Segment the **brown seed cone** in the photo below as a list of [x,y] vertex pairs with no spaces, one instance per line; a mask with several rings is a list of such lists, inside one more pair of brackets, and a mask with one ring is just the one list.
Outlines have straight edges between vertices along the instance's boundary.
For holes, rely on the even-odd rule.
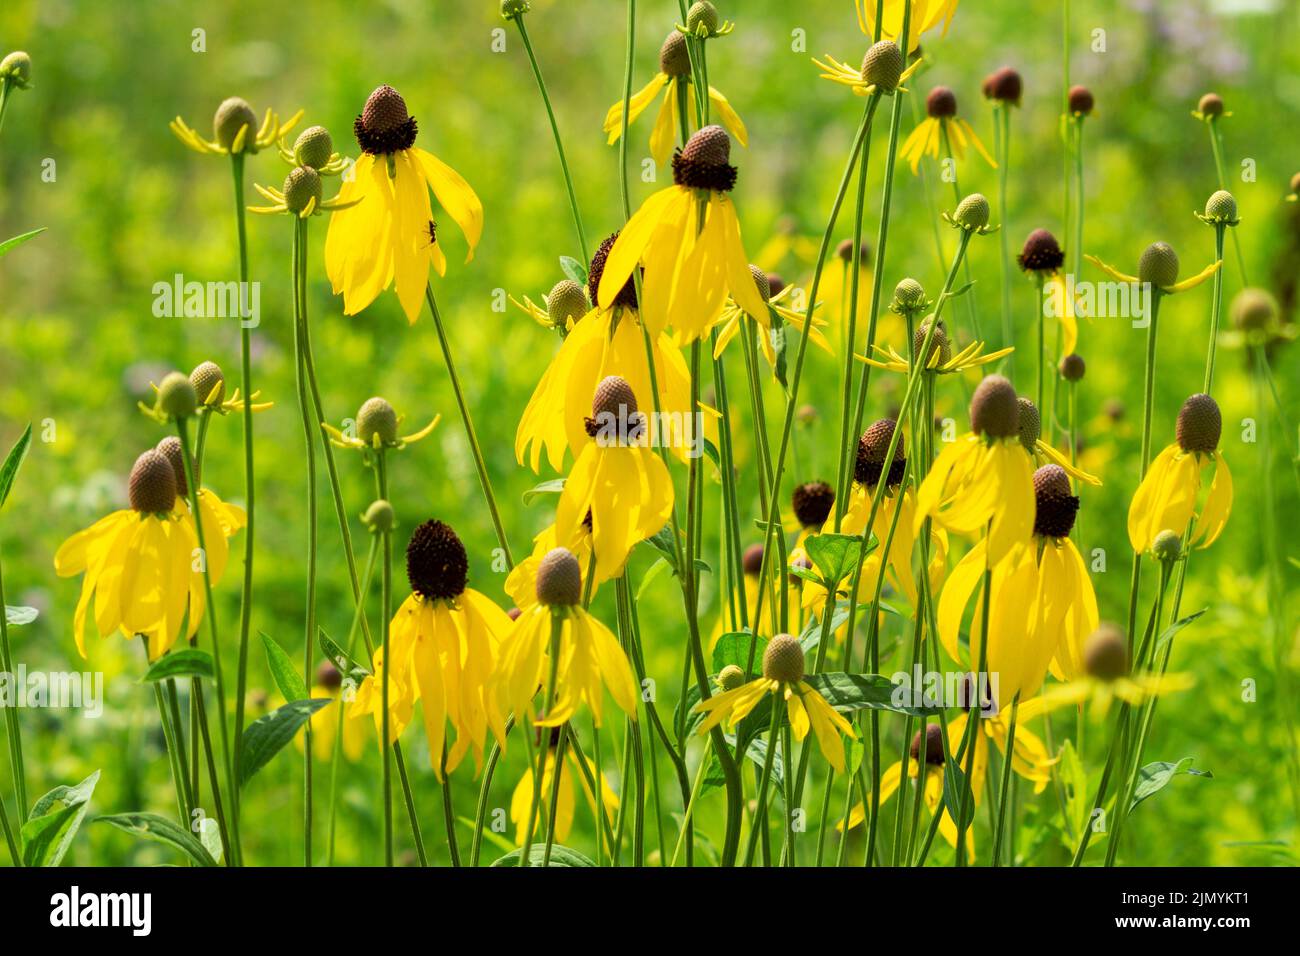
[[412,590],[426,599],[452,599],[463,593],[467,585],[468,565],[467,555],[464,545],[450,526],[438,520],[429,520],[418,526],[411,535],[406,551],[408,581]]

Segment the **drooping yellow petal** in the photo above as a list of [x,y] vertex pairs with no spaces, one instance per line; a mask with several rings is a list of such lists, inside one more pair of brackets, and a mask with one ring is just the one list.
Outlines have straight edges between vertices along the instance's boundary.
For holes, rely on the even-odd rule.
[[[670,84],[670,78],[662,72],[657,72],[651,80],[629,99],[628,123],[629,127],[653,101],[666,84]],[[610,106],[603,123],[603,130],[607,135],[607,144],[612,145],[620,138],[623,125],[623,111],[624,101],[620,99]],[[668,100],[674,99],[670,86]]]
[[410,152],[423,168],[429,185],[440,204],[457,224],[469,245],[465,262],[471,261],[482,234],[484,217],[482,204],[477,195],[462,176],[431,153],[414,146]]
[[1199,541],[1199,548],[1207,548],[1214,543],[1226,524],[1232,508],[1233,500],[1233,482],[1227,463],[1221,452],[1216,452],[1214,456],[1215,468],[1214,474],[1203,511],[1197,523],[1193,541]]

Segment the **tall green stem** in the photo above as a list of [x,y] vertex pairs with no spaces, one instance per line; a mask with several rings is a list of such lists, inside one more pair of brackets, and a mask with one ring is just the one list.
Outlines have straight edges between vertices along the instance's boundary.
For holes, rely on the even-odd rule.
[[[20,818],[24,816],[29,806],[27,799],[25,767],[17,708],[13,706],[5,706],[5,711],[11,768]],[[8,630],[2,569],[2,561],[0,561],[0,650],[3,654],[3,668],[5,673],[11,675],[15,674]]]

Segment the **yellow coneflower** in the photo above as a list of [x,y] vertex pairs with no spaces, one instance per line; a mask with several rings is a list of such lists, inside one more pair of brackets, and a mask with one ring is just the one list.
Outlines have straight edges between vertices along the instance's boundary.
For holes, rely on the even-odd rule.
[[[694,710],[706,715],[696,732],[702,735],[724,721],[727,727],[733,728],[751,712],[767,694],[778,695],[785,703],[787,717],[795,740],[803,742],[811,727],[824,758],[840,773],[845,770],[844,751],[841,733],[857,739],[856,731],[844,717],[833,709],[817,690],[804,681],[805,671],[804,652],[797,638],[787,634],[778,634],[772,638],[764,652],[761,676],[698,703]],[[781,706],[779,699],[772,706]]]
[[[937,374],[952,374],[987,365],[1015,351],[1014,346],[984,354],[984,342],[973,342],[954,354],[945,323],[940,319],[931,339],[931,345],[925,365],[926,369]],[[909,375],[912,367],[909,359],[901,355],[891,346],[885,349],[873,345],[877,357],[855,356],[857,360],[877,368]],[[931,315],[914,331],[912,353],[919,353],[929,332],[930,324],[934,319]]]
[[[243,508],[223,501],[210,489],[200,487],[197,494],[206,550],[206,562],[214,585],[220,581],[227,566],[229,554],[228,539],[247,525],[247,515]],[[190,517],[189,488],[185,475],[181,444],[178,437],[169,436],[159,442],[155,449],[166,457],[173,470],[176,482],[176,502],[174,510],[185,517]],[[201,480],[195,467],[196,482]]]
[[257,402],[261,391],[255,391],[245,399],[237,387],[228,398],[225,393],[226,384],[224,374],[219,365],[211,361],[203,361],[190,372],[190,381],[195,390],[200,413],[213,413],[225,415],[235,411],[242,411],[246,403],[254,413],[274,406],[272,402]]
[[509,295],[509,301],[540,325],[559,331],[563,336],[567,336],[575,324],[592,310],[584,288],[574,280],[566,278],[556,283],[548,294],[543,296],[543,303],[540,307],[528,296],[524,294],[522,302]]
[[823,60],[813,59],[813,63],[822,70],[820,77],[849,88],[855,95],[866,96],[876,93],[892,94],[896,91],[907,92],[900,84],[906,80],[922,66],[923,62],[919,57],[910,67],[905,69],[904,56],[898,45],[891,40],[881,40],[870,47],[864,57],[861,68],[856,70],[847,64],[829,55],[825,55]]
[[[770,367],[776,367],[777,358],[772,334],[780,325],[773,318],[773,313],[801,334],[805,333],[806,314],[789,307],[788,302],[796,292],[795,287],[784,284],[779,277],[769,274],[751,264],[750,269],[757,288],[768,308],[756,315],[749,316],[763,329],[757,338],[762,352]],[[718,333],[713,356],[718,358],[740,330],[747,312],[733,299],[728,297],[718,323]],[[809,334],[812,342],[829,354],[834,353],[821,330],[828,324],[817,314],[814,306]],[[774,286],[773,279],[778,283],[779,287]]]
[[941,141],[945,140],[955,159],[964,159],[966,147],[971,145],[994,169],[998,165],[985,148],[968,122],[957,116],[957,101],[954,93],[947,87],[940,86],[932,89],[926,100],[927,116],[908,137],[899,151],[899,156],[909,161],[913,173],[917,173],[922,157],[928,155],[937,160],[940,156]]
[[[699,125],[698,110],[692,90],[691,66],[686,37],[681,31],[674,29],[667,37],[660,50],[660,70],[643,88],[632,96],[629,102],[628,123],[632,123],[663,93],[663,101],[650,138],[651,155],[660,166],[666,164],[671,157],[680,122],[682,101],[686,103],[691,112],[692,125]],[[748,145],[747,132],[743,122],[722,93],[710,86],[708,92],[710,102],[724,125],[743,147]],[[621,136],[623,124],[623,101],[619,100],[609,108],[603,126],[610,145],[616,143]]]
[[[523,607],[535,602],[537,572],[543,558],[559,545],[555,523],[553,522],[534,537],[532,553],[516,564],[507,577],[503,590],[514,600],[517,607]],[[590,521],[584,521],[579,535],[570,541],[567,547],[574,554],[582,568],[588,568],[592,550]],[[597,583],[593,581],[592,590],[593,597],[598,589]]]
[[198,544],[193,518],[177,504],[177,481],[171,464],[163,453],[153,448],[140,455],[131,470],[128,486],[130,508],[116,511],[66,540],[55,553],[54,568],[61,578],[85,573],[74,618],[74,637],[81,656],[87,657],[83,632],[93,596],[95,626],[102,638],[119,631],[126,637],[146,636],[150,661],[156,659],[173,647],[185,622],[187,638],[196,634],[206,606],[202,575],[194,572],[192,563]]
[[[1128,516],[1128,533],[1133,550],[1140,552],[1148,550],[1162,530],[1169,529],[1181,537],[1195,516],[1196,526],[1189,543],[1206,549],[1217,539],[1228,519],[1233,504],[1233,483],[1227,463],[1218,447],[1222,429],[1222,419],[1218,405],[1208,394],[1194,394],[1183,403],[1177,419],[1176,441],[1165,448],[1151,464],[1131,503]],[[1214,472],[1208,495],[1198,517],[1197,506],[1202,484],[1202,470],[1206,464],[1213,464]]]
[[270,206],[248,206],[250,212],[266,215],[289,214],[301,219],[326,212],[342,211],[356,205],[361,199],[343,200],[340,195],[327,200],[323,198],[323,184],[320,173],[311,166],[299,166],[292,169],[285,179],[281,189],[253,184],[259,194],[269,202]]
[[216,110],[213,120],[213,140],[206,140],[178,116],[171,121],[170,128],[181,142],[198,153],[231,155],[254,154],[275,144],[298,123],[304,112],[300,110],[282,124],[277,114],[268,107],[260,124],[251,106],[240,97],[230,97],[223,101]]
[[[618,233],[604,240],[592,258],[588,286],[595,307],[578,318],[529,399],[516,431],[515,451],[518,462],[539,471],[543,450],[552,469],[562,470],[566,451],[576,456],[587,443],[585,424],[592,395],[604,377],[615,374],[627,380],[637,395],[653,395],[635,287],[631,276],[614,292],[600,290],[609,254],[617,239]],[[689,371],[680,349],[669,334],[661,332],[651,338],[659,395],[658,410],[678,420],[686,421],[691,410]],[[684,458],[687,448],[674,446],[673,453]]]
[[1093,486],[1101,486],[1101,480],[1094,475],[1072,464],[1066,456],[1041,438],[1041,414],[1033,401],[1023,396],[1018,398],[1019,410],[1019,431],[1020,443],[1030,457],[1032,469],[1051,464],[1059,466],[1070,476]]
[[357,314],[392,284],[409,322],[416,322],[431,265],[442,276],[447,266],[429,200],[429,190],[463,233],[468,245],[466,263],[472,259],[483,228],[483,206],[474,191],[456,171],[428,152],[414,145],[418,129],[400,93],[385,84],[372,93],[354,124],[356,140],[363,153],[339,193],[339,204],[353,204],[332,214],[325,246],[326,270],[336,294],[343,293],[345,315]]
[[[1081,660],[1082,668],[1068,683],[1054,686],[1030,703],[1035,705],[1033,712],[1046,712],[1069,706],[1087,705],[1094,721],[1104,717],[1114,699],[1136,706],[1152,698],[1186,689],[1195,682],[1190,675],[1131,672],[1127,642],[1123,631],[1115,625],[1104,622],[1085,641]],[[1021,705],[1021,716],[1025,717],[1025,704]]]
[[1216,261],[1192,277],[1178,282],[1180,263],[1176,253],[1168,243],[1159,241],[1148,246],[1140,256],[1138,275],[1134,276],[1122,272],[1093,255],[1085,254],[1084,258],[1117,281],[1131,285],[1148,284],[1166,295],[1177,294],[1194,288],[1209,279],[1222,265],[1222,261]]
[[[412,591],[392,619],[389,642],[392,665],[389,690],[390,730],[396,738],[403,730],[415,701],[420,700],[434,773],[441,779],[446,726],[449,722],[457,735],[446,756],[445,771],[452,772],[471,748],[480,768],[488,729],[505,745],[504,717],[487,685],[495,670],[499,645],[512,624],[507,614],[482,593],[468,587],[468,558],[463,544],[453,530],[442,521],[429,520],[415,528],[406,550],[407,575]],[[364,679],[353,706],[353,715],[372,714],[382,735],[381,674],[377,658],[375,674]]]
[[[560,767],[555,819],[555,839],[562,843],[567,839],[572,827],[576,807],[574,784],[575,776],[588,804],[594,811],[595,803],[590,786],[580,768],[573,748],[566,748],[565,755],[568,759]],[[516,827],[515,842],[520,846],[524,845],[534,789],[534,767],[526,767],[511,796],[509,812],[511,821]],[[539,831],[549,817],[548,802],[554,787],[555,756],[561,730],[558,726],[549,731],[540,793],[541,805],[537,820]],[[609,819],[618,812],[619,800],[601,771],[599,778],[601,794],[601,812]]]
[[[921,34],[942,24],[942,35],[946,35],[960,0],[911,0],[911,19],[906,43],[900,43],[910,54],[918,47]],[[885,0],[881,22],[881,35],[887,39],[899,40],[903,28],[906,0]],[[859,26],[864,34],[871,36],[875,35],[877,0],[855,0]]]
[[1069,287],[1061,271],[1065,262],[1065,255],[1058,242],[1049,230],[1040,228],[1032,231],[1027,238],[1017,259],[1020,268],[1041,284],[1043,300],[1040,304],[1044,315],[1058,319],[1061,331],[1061,356],[1074,354],[1078,343],[1078,327],[1076,309]]
[[[512,710],[517,716],[530,715],[535,726],[559,726],[569,720],[584,701],[591,708],[594,724],[600,727],[604,713],[603,696],[606,688],[618,707],[634,720],[637,716],[637,686],[629,660],[613,634],[582,607],[582,573],[577,558],[564,547],[553,549],[538,565],[534,602],[524,607],[502,643],[493,686],[500,710]],[[533,700],[540,688],[550,696],[550,705],[543,714],[535,715]]]
[[729,164],[731,140],[721,126],[711,125],[699,130],[673,158],[674,185],[652,195],[629,220],[610,251],[598,289],[600,301],[613,301],[638,266],[644,266],[642,317],[653,336],[671,324],[682,342],[691,342],[706,334],[718,319],[728,295],[749,315],[762,315],[767,307],[754,282],[742,242],[740,224],[729,194],[734,187],[738,170]]
[[1097,600],[1081,556],[1069,537],[1080,505],[1065,471],[1056,465],[1046,465],[1034,473],[1035,521],[1033,541],[1014,549],[1007,559],[993,567],[989,593],[987,648],[983,628],[983,593],[978,591],[986,569],[984,541],[977,544],[954,568],[943,589],[938,606],[939,636],[952,659],[962,661],[959,636],[963,614],[973,593],[978,595],[969,634],[970,666],[975,667],[983,658],[985,673],[997,675],[996,702],[1001,707],[1009,706],[1017,695],[1026,700],[1037,693],[1050,667],[1058,676],[1078,673],[1084,639],[1098,626]]
[[626,379],[611,375],[600,382],[591,401],[591,415],[586,424],[588,439],[566,480],[557,509],[555,527],[557,541],[565,547],[589,534],[595,557],[594,583],[610,580],[621,574],[632,547],[655,534],[669,522],[675,494],[665,462],[650,448],[647,420],[639,410],[636,396]]
[[[912,740],[907,777],[914,780],[925,774],[921,787],[922,796],[930,814],[943,810],[938,829],[950,846],[956,848],[958,836],[956,825],[944,804],[943,791],[945,764],[942,725],[928,722],[925,729],[925,754],[921,754],[922,731],[917,731]],[[1055,762],[1040,738],[1026,727],[1028,703],[1021,703],[1012,754],[1012,770],[1033,784],[1035,794],[1042,792],[1051,780],[1051,768]],[[989,740],[1005,755],[1007,746],[1008,722],[1000,713],[979,720],[980,733],[975,738],[970,783],[975,805],[980,805],[989,763]],[[902,782],[902,761],[896,761],[883,772],[880,782],[880,805],[894,795]],[[959,751],[969,717],[966,712],[948,722],[948,745],[951,754]],[[850,830],[865,821],[865,805],[860,802],[851,810],[848,822]],[[973,827],[967,830],[967,851],[973,857],[975,850]]]
[[913,534],[919,533],[924,518],[931,517],[940,526],[964,535],[976,535],[987,528],[988,563],[995,566],[1014,548],[1030,541],[1034,525],[1035,506],[1031,467],[1019,445],[1019,405],[1013,385],[1002,376],[994,375],[984,378],[975,391],[970,406],[971,432],[959,438],[940,453],[918,492]]
[[400,450],[427,437],[440,422],[440,414],[435,416],[424,428],[405,436],[398,433],[404,419],[384,397],[375,396],[366,400],[360,407],[354,420],[354,430],[346,433],[328,423],[320,423],[335,446],[346,449],[377,451],[381,449]]

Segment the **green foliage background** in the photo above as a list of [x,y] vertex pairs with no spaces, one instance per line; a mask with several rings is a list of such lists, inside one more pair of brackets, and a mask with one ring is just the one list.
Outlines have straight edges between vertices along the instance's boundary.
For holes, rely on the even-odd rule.
[[[108,702],[99,721],[53,709],[20,713],[32,796],[103,769],[91,814],[175,807],[160,732],[137,645],[90,638],[90,661],[79,661],[70,628],[79,582],[55,578],[51,557],[62,539],[125,502],[125,476],[136,455],[163,435],[135,406],[164,372],[213,358],[237,379],[238,331],[235,321],[154,318],[153,286],[178,274],[201,281],[232,279],[236,266],[228,162],[186,151],[166,127],[179,114],[206,135],[212,109],[228,94],[330,127],[341,150],[351,149],[350,125],[372,87],[387,82],[402,90],[420,124],[420,142],[468,177],[487,207],[484,239],[472,264],[449,228],[447,278],[434,279],[517,558],[550,518],[551,498],[524,508],[520,496],[541,479],[514,463],[516,421],[558,341],[512,308],[500,312],[501,290],[538,299],[559,277],[558,256],[579,256],[547,122],[517,34],[489,0],[156,3],[9,0],[0,7],[0,49],[30,52],[35,89],[14,94],[0,138],[0,237],[47,225],[49,232],[0,261],[0,440],[7,449],[30,420],[39,435],[0,523],[8,603],[39,607],[38,622],[12,631],[17,659],[33,670],[103,670]],[[1074,0],[1072,78],[1093,88],[1099,107],[1086,126],[1086,250],[1131,272],[1147,242],[1171,241],[1188,276],[1211,261],[1214,233],[1191,214],[1218,185],[1205,126],[1189,115],[1202,91],[1216,88],[1235,115],[1223,122],[1248,271],[1294,315],[1300,259],[1300,206],[1282,201],[1300,161],[1291,131],[1300,120],[1297,8],[1279,1],[1266,13],[1234,12],[1245,4]],[[1218,387],[1238,501],[1223,539],[1193,559],[1184,608],[1210,611],[1180,636],[1172,668],[1197,675],[1197,688],[1162,702],[1147,759],[1193,757],[1214,779],[1180,779],[1135,815],[1125,860],[1160,865],[1294,862],[1300,780],[1295,777],[1295,609],[1268,600],[1260,444],[1242,441],[1246,419],[1273,420],[1252,389],[1242,352],[1221,351]],[[719,2],[737,32],[709,45],[710,76],[748,123],[752,143],[732,156],[742,172],[736,197],[751,258],[782,228],[819,237],[862,104],[818,75],[808,58],[828,52],[853,64],[866,47],[848,0]],[[314,221],[310,257],[310,309],[327,410],[339,422],[373,393],[388,396],[413,430],[442,412],[434,436],[395,457],[392,497],[405,530],[431,516],[452,522],[470,548],[472,585],[508,605],[492,563],[494,540],[427,315],[409,328],[391,293],[347,319],[323,274],[324,220]],[[1006,62],[1025,74],[1026,98],[1014,117],[1009,228],[1014,249],[1034,226],[1062,232],[1061,3],[966,2],[947,37],[926,36],[930,68],[913,82],[917,103],[935,82],[953,86],[963,114],[991,148],[992,116],[978,89],[983,75]],[[272,687],[255,633],[265,631],[299,659],[305,546],[302,441],[292,385],[288,218],[250,218],[252,277],[261,282],[262,322],[254,337],[256,386],[275,407],[257,416],[258,544],[251,687]],[[623,90],[624,4],[535,0],[527,22],[553,97],[591,243],[620,226],[618,151],[605,145],[600,120]],[[1082,547],[1107,551],[1107,572],[1094,577],[1104,617],[1122,618],[1128,581],[1127,502],[1136,486],[1143,334],[1124,321],[1098,319],[1080,330],[1088,371],[1080,392],[1088,456],[1107,484],[1084,494]],[[1152,442],[1164,446],[1183,397],[1200,389],[1211,298],[1209,284],[1165,304]],[[300,760],[287,749],[245,792],[243,835],[250,863],[299,862]],[[911,274],[934,292],[942,282],[923,183],[899,163],[885,288]],[[802,481],[834,474],[839,363],[812,349],[802,397],[818,414],[798,427],[790,479]],[[379,862],[378,759],[370,750],[342,773],[339,862]],[[663,709],[675,701],[686,631],[674,582],[666,574],[649,588],[639,609]],[[345,635],[352,610],[332,512],[322,497],[320,622],[332,635]],[[130,865],[174,860],[171,852],[106,827],[84,826],[67,862]],[[1273,428],[1284,595],[1297,584],[1292,517],[1300,503],[1290,462],[1298,437]],[[228,499],[241,500],[240,427],[235,417],[213,423],[204,482]],[[438,792],[420,727],[406,732],[423,826],[436,860],[444,863]],[[678,17],[675,1],[638,2],[634,90],[651,77],[663,37]],[[1019,848],[1029,863],[1067,862],[1050,791],[1033,802]],[[973,243],[976,294],[987,335],[997,345],[1000,278],[997,237]],[[1292,422],[1299,416],[1297,350],[1280,347],[1271,357]],[[216,606],[232,663],[240,570],[233,560]],[[371,473],[342,454],[348,508],[358,515],[373,495]],[[865,233],[874,237],[886,124],[876,123]],[[659,186],[638,181],[653,111],[630,132],[634,203]],[[996,195],[996,173],[972,156],[959,166],[962,189]],[[490,806],[504,807],[525,763],[516,745],[497,775]],[[1021,345],[1028,345],[1034,292],[1016,273],[1014,299]],[[278,186],[287,168],[270,152],[249,161],[249,180]],[[939,414],[963,421],[972,377],[941,392]],[[468,765],[454,776],[457,813],[472,817],[477,784]],[[868,415],[883,416],[902,389],[875,374]],[[758,516],[752,460],[739,462],[743,513]],[[709,492],[705,555],[717,567],[717,493]],[[806,283],[811,264],[788,257],[760,264]],[[581,808],[570,844],[591,852],[593,818]],[[605,770],[616,786],[618,729],[604,733]],[[1103,729],[1089,724],[1087,762],[1096,783]],[[665,761],[659,761],[665,812],[681,812]],[[720,797],[701,808],[703,831],[721,833]],[[704,630],[717,618],[717,581],[706,575]],[[934,209],[951,207],[950,193],[927,164]],[[654,556],[640,548],[629,569],[638,582]],[[1225,267],[1227,297],[1242,284],[1230,252]],[[970,334],[960,305],[949,315],[964,342]],[[1102,413],[1112,399],[1128,410],[1117,423]],[[5,753],[0,795],[13,806]],[[767,398],[774,419],[783,402],[774,382]],[[612,588],[596,609],[612,625]],[[193,52],[193,30],[206,30],[206,52]],[[398,807],[398,836],[409,862],[408,835]],[[1073,733],[1073,720],[1058,720],[1057,741]],[[885,650],[901,646],[891,623]],[[1236,176],[1250,159],[1255,179]]]

